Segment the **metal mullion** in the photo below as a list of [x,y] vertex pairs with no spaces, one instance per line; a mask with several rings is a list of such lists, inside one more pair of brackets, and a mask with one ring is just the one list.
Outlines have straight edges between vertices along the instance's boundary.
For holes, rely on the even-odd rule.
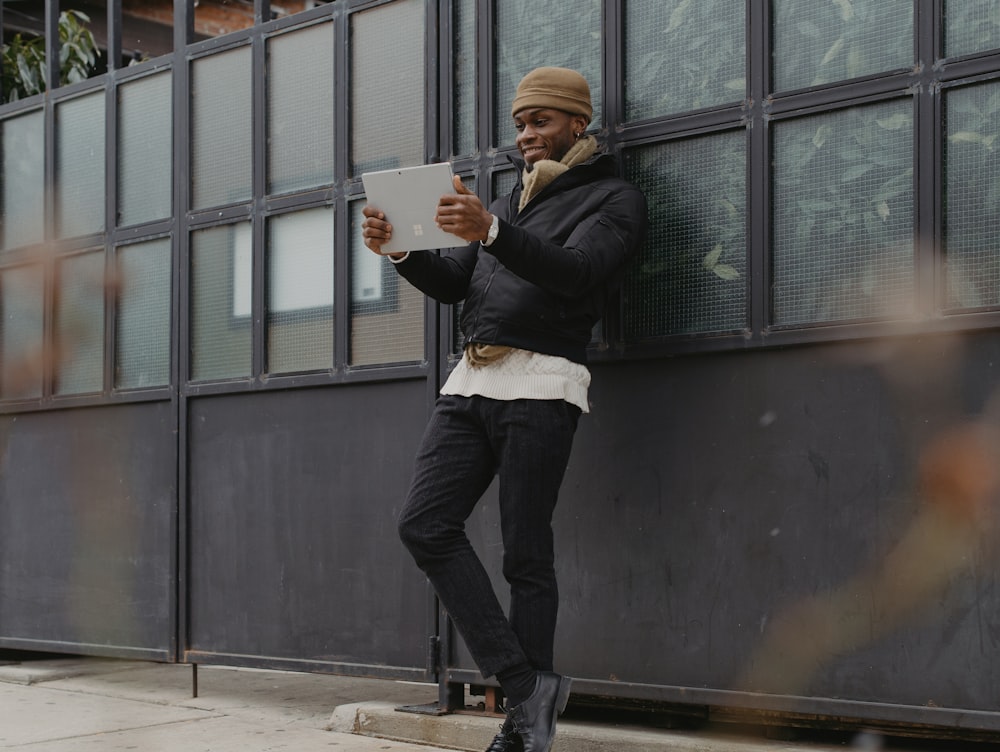
[[[623,58],[625,46],[625,25],[623,20],[624,6],[623,0],[605,0],[602,6],[601,53],[602,57],[601,68],[603,77],[601,110],[604,120],[604,127],[599,129],[602,133],[608,150],[621,157],[621,145],[618,138],[624,119],[624,69]],[[617,290],[609,302],[599,324],[599,346],[620,353],[624,348],[624,296]],[[623,163],[619,159],[619,170]]]
[[940,83],[935,80],[936,63],[940,56],[942,42],[943,0],[932,0],[930,4],[920,0],[914,0],[916,57],[924,78],[916,93],[914,142],[915,154],[914,186],[916,199],[916,213],[914,231],[915,261],[915,307],[918,313],[927,316],[933,315],[946,305],[944,271],[942,220],[943,170],[942,166],[943,104]]
[[43,339],[41,402],[50,401],[54,392],[53,385],[55,367],[54,358],[54,321],[55,287],[54,248],[56,241],[56,133],[55,104],[50,97],[45,97],[43,106],[44,132],[44,170],[45,174],[44,211],[45,220],[43,234],[45,250],[43,254]]
[[[350,152],[351,126],[351,106],[350,95],[353,84],[350,62],[350,14],[338,5],[333,16],[335,40],[334,73],[333,79],[334,93],[334,158],[335,186],[346,186],[350,178],[351,168]],[[350,315],[349,262],[351,239],[350,229],[351,205],[346,194],[342,192],[334,205],[334,361],[332,365],[334,373],[345,372],[349,357]]]
[[746,0],[747,25],[747,73],[750,86],[746,117],[748,122],[747,190],[749,194],[747,204],[748,269],[747,310],[751,337],[762,338],[769,324],[770,314],[770,289],[771,261],[770,257],[771,171],[771,137],[767,105],[771,79],[771,29],[770,4]]
[[479,66],[477,72],[479,95],[477,99],[478,150],[483,160],[482,169],[486,167],[486,156],[499,146],[499,135],[496,131],[496,119],[493,115],[496,108],[496,94],[492,72],[495,68],[496,56],[493,31],[496,21],[496,13],[495,0],[480,0],[477,4],[476,34]]
[[[104,234],[105,280],[104,291],[105,301],[104,312],[105,324],[104,341],[105,345],[104,360],[104,395],[110,395],[114,390],[117,301],[118,295],[117,254],[112,241],[117,222],[118,191],[117,178],[118,109],[117,104],[117,84],[112,76],[107,76],[105,87],[105,205]],[[109,35],[116,30],[109,28]],[[113,284],[107,283],[113,280]]]
[[171,381],[175,386],[177,442],[177,470],[176,483],[177,505],[172,516],[174,545],[171,550],[171,571],[176,573],[175,587],[170,591],[170,611],[175,619],[170,640],[172,659],[181,662],[190,638],[189,607],[188,599],[189,559],[187,554],[190,546],[188,504],[188,403],[186,385],[189,368],[190,313],[189,300],[190,282],[188,276],[190,249],[190,230],[188,218],[189,187],[188,155],[190,150],[189,101],[190,62],[187,57],[187,45],[193,38],[193,0],[174,0],[174,43],[172,81],[173,175],[173,215],[175,219],[172,246],[173,255],[171,333]]
[[122,0],[107,0],[107,47],[108,69],[109,73],[120,68],[122,55]]
[[45,0],[45,51],[46,55],[45,74],[46,89],[50,93],[60,85],[60,62],[59,29],[58,25],[60,10],[60,0]]
[[[266,154],[267,150],[266,97],[266,46],[264,36],[255,29],[251,39],[252,89],[251,93],[252,147],[252,181],[251,200],[253,208],[251,219],[252,241],[252,292],[251,379],[257,379],[264,372],[266,360],[266,336],[265,325],[267,300],[266,296],[267,220],[263,210],[266,191]],[[258,6],[263,0],[256,0]]]
[[271,20],[271,5],[270,0],[254,0],[254,24],[259,26]]
[[[455,63],[454,50],[455,24],[454,3],[462,0],[439,0],[438,10],[440,34],[437,41],[438,58],[441,62],[439,69],[439,85],[437,93],[433,100],[437,105],[437,110],[445,115],[440,121],[441,125],[437,141],[440,154],[454,155],[456,151],[455,126],[456,121],[455,102]],[[447,363],[451,347],[451,328],[449,324],[454,315],[452,306],[432,306],[425,300],[425,325],[424,329],[425,353],[431,364],[429,383],[436,389]],[[452,161],[454,172],[460,175],[459,160]],[[436,624],[428,624],[428,634],[436,634]],[[477,172],[474,163],[469,171],[475,176]],[[475,191],[479,192],[478,180]],[[429,394],[428,399],[432,401],[433,395]]]

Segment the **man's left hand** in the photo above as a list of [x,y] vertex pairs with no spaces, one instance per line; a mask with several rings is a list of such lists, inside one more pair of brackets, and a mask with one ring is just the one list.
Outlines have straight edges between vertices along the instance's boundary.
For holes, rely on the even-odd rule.
[[492,221],[492,217],[477,196],[464,185],[460,177],[456,175],[452,178],[456,193],[442,196],[438,205],[435,220],[438,227],[469,242],[486,240]]

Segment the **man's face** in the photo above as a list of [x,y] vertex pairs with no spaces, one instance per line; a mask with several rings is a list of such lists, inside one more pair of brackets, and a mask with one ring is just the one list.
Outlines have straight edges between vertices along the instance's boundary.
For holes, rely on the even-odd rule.
[[514,114],[514,122],[517,133],[516,145],[528,166],[533,165],[540,160],[545,159],[556,161],[561,160],[576,141],[576,133],[586,129],[586,118],[550,108],[527,108]]

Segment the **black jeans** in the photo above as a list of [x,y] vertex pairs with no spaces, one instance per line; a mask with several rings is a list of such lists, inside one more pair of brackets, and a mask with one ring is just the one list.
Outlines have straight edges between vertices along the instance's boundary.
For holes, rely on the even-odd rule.
[[[558,600],[551,521],[581,410],[561,400],[528,400],[500,401],[480,397],[440,396],[417,454],[414,478],[399,521],[399,535],[421,569],[425,572],[464,640],[484,678],[525,661],[539,670],[551,670]],[[486,571],[465,534],[465,523],[496,473],[500,476],[499,499],[503,547],[503,573],[511,592],[509,617],[504,615]]]

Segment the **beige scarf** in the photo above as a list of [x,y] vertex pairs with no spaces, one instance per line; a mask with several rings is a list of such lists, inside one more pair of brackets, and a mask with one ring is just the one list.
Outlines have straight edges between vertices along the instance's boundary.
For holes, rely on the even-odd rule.
[[[588,160],[597,151],[597,142],[594,136],[588,136],[577,141],[559,162],[551,160],[541,160],[535,164],[530,172],[526,167],[522,174],[523,188],[519,203],[519,211],[523,209],[527,204],[557,177],[575,166]],[[468,343],[465,348],[465,358],[470,366],[479,367],[500,361],[513,349],[507,346],[478,343]]]
[[597,142],[594,136],[588,135],[575,143],[559,162],[551,160],[541,160],[535,163],[531,171],[526,167],[522,174],[523,188],[519,203],[519,212],[536,196],[557,177],[575,166],[584,162],[592,156],[597,151]]

